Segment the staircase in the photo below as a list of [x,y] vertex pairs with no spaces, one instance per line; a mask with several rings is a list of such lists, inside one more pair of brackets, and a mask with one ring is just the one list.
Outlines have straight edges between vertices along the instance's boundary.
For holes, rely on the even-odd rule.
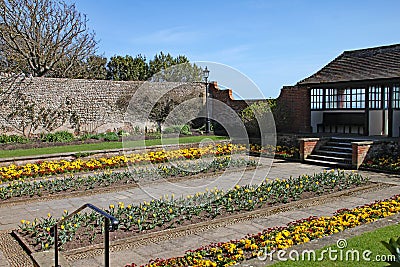
[[305,163],[327,166],[335,168],[350,169],[352,168],[352,146],[351,142],[360,141],[355,139],[345,138],[331,137],[331,138],[321,143],[305,160]]

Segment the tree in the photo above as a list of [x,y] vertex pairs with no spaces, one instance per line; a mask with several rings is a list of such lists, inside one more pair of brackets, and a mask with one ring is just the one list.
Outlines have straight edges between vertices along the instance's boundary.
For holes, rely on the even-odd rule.
[[174,108],[176,104],[174,100],[174,99],[167,97],[163,97],[154,105],[149,114],[149,119],[157,123],[157,131],[161,133],[162,124],[170,113]]
[[100,56],[96,55],[90,55],[86,60],[84,65],[85,67],[86,75],[82,78],[93,79],[106,79],[107,75],[107,71],[106,66],[107,62],[107,58],[105,57]]
[[[66,78],[81,79],[95,79],[99,80],[106,79],[107,75],[106,65],[107,63],[107,58],[101,56],[95,55],[89,55],[86,59],[78,61],[72,62],[68,57],[58,63],[54,68],[54,70],[50,71],[46,74],[46,77]],[[65,68],[72,63],[72,64],[68,69],[68,71],[65,71]]]
[[74,4],[70,5],[63,2],[52,0],[0,0],[0,49],[2,53],[0,57],[6,67],[4,71],[21,72],[35,76],[43,76],[51,70],[54,70],[56,66],[60,66],[60,62],[68,59],[59,71],[65,75],[75,64],[94,54],[96,47],[95,34],[87,29],[87,17],[77,11]]
[[[150,76],[154,76],[153,75],[158,73],[162,70],[164,70],[176,64],[176,62],[174,58],[168,53],[169,54],[165,54],[162,52],[159,53],[161,54],[157,54],[155,55],[153,60],[150,60],[149,64]],[[182,58],[179,59],[183,62],[180,63],[184,63],[184,59]],[[188,61],[186,57],[187,63]]]
[[265,101],[258,101],[250,105],[241,111],[240,115],[248,133],[252,137],[260,137],[262,133],[266,133],[270,131],[275,129],[274,126],[273,114],[277,108],[276,99],[268,99]]
[[188,82],[201,81],[202,77],[202,69],[195,64],[191,64],[186,56],[179,55],[174,59],[169,53],[165,55],[162,51],[160,54],[156,54],[153,60],[150,59],[149,66],[151,81],[156,81],[160,82],[164,81],[173,82]]
[[107,65],[107,78],[113,80],[119,81],[123,80],[126,81],[131,80],[142,81],[147,80],[149,73],[149,68],[145,57],[139,54],[134,59],[132,56],[126,55],[125,57],[119,56],[115,56],[111,57]]

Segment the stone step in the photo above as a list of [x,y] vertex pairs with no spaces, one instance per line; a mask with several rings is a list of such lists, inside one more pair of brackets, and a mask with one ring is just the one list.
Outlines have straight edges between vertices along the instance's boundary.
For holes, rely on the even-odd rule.
[[316,155],[331,156],[341,158],[347,158],[351,159],[352,157],[352,152],[343,152],[327,150],[319,149],[312,154],[312,155]]
[[332,146],[324,145],[325,146],[321,146],[319,150],[327,151],[331,151],[344,152],[352,153],[352,148],[350,147],[333,146]]
[[350,164],[342,163],[344,162],[327,161],[315,159],[307,158],[304,162],[308,164],[312,164],[317,165],[326,166],[334,168],[351,169],[352,169],[352,165]]
[[353,145],[349,142],[339,142],[333,141],[329,141],[325,144],[329,146],[342,147],[351,148],[352,146]]
[[322,155],[313,154],[309,156],[308,155],[307,159],[313,159],[322,161],[326,161],[339,162],[347,164],[351,164],[352,159],[350,158],[336,157],[332,156],[328,156]]
[[330,140],[336,142],[342,142],[346,143],[357,142],[368,141],[370,140],[358,138],[342,137],[344,138],[340,137],[331,137]]

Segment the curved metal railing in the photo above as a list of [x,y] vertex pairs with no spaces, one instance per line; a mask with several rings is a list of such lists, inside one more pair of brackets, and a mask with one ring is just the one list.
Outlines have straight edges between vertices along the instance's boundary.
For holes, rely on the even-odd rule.
[[55,267],[61,267],[58,262],[59,262],[58,247],[58,227],[64,222],[70,218],[84,209],[89,208],[104,217],[105,238],[104,239],[105,261],[105,267],[109,267],[109,232],[118,229],[119,221],[114,217],[103,210],[89,203],[87,203],[76,210],[56,223],[52,228],[54,234],[55,252]]

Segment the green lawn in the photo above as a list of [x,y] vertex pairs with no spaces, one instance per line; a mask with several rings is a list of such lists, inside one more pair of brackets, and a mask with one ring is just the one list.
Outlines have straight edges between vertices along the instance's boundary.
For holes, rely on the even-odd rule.
[[[296,267],[312,267],[317,266],[326,267],[330,266],[345,267],[350,266],[354,267],[373,266],[389,266],[389,264],[385,262],[380,262],[375,259],[379,256],[381,260],[383,256],[391,255],[390,251],[380,242],[382,241],[389,242],[389,238],[396,238],[400,237],[400,224],[396,224],[390,226],[384,227],[371,232],[368,232],[347,240],[347,246],[343,249],[339,250],[337,246],[328,246],[316,251],[317,258],[321,255],[323,250],[326,250],[324,261],[294,261],[280,262],[273,265],[273,267],[293,266]],[[361,260],[345,261],[347,252],[347,259],[352,259],[349,250],[358,251]],[[342,261],[338,260],[334,261],[329,260],[329,255],[326,251],[331,249],[333,255],[337,255],[340,260],[340,251],[342,251]],[[372,252],[368,258],[372,261],[367,261],[363,260],[363,251],[369,250]],[[333,250],[337,250],[337,254],[334,254]],[[299,253],[301,256],[301,251]]]
[[[0,150],[0,158],[38,155],[47,154],[63,153],[68,152],[78,152],[96,150],[103,150],[125,148],[131,148],[144,146],[144,140],[136,140],[138,141],[114,142],[106,142],[90,144],[72,145],[28,149],[4,150]],[[145,146],[151,146],[164,144],[191,143],[195,143],[207,139],[215,140],[215,141],[228,139],[227,137],[221,136],[188,136],[190,137],[172,138],[166,138],[160,139],[146,140]]]

